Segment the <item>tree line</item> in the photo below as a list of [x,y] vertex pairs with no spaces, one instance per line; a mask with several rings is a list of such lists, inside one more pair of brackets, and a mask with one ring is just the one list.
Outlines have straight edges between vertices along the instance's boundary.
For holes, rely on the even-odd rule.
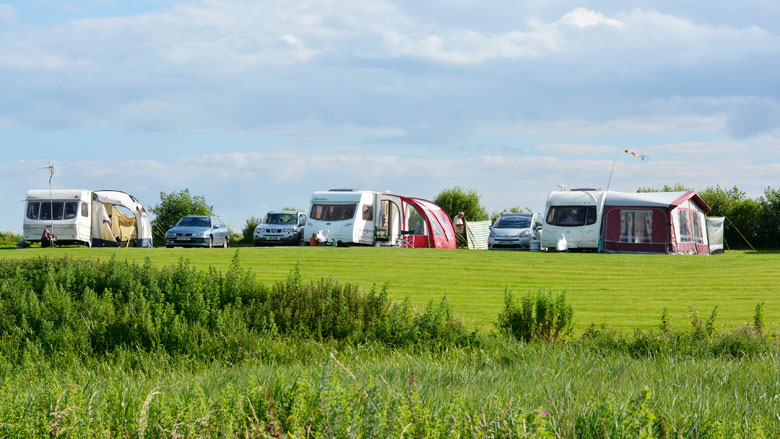
[[[776,249],[780,248],[780,189],[767,187],[762,195],[755,198],[748,197],[746,193],[735,186],[729,189],[725,189],[720,186],[706,188],[698,193],[711,209],[709,216],[725,216],[724,238],[727,248],[736,249]],[[672,186],[666,185],[661,189],[645,188],[639,188],[636,192],[662,192],[695,190],[678,183]]]

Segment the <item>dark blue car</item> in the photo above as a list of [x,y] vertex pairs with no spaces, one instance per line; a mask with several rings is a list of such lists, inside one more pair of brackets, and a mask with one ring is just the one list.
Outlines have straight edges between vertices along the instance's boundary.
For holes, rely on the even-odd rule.
[[229,233],[228,228],[224,222],[217,216],[199,216],[189,215],[180,219],[175,226],[167,231],[165,238],[167,248],[171,248],[175,246],[198,246],[210,248],[217,246],[227,248],[229,240]]

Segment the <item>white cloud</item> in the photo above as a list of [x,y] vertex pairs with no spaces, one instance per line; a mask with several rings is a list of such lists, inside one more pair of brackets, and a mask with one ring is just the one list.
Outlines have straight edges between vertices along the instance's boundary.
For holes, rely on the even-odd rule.
[[[354,128],[356,133],[378,127],[406,136],[407,141],[452,142],[476,131],[515,126],[526,132],[601,134],[616,129],[625,132],[653,132],[675,125],[727,131],[741,138],[777,129],[779,95],[770,75],[762,74],[758,66],[780,64],[778,36],[756,25],[711,23],[684,16],[643,9],[585,8],[574,2],[556,3],[556,13],[517,16],[517,20],[504,19],[498,27],[472,25],[466,19],[452,22],[391,1],[371,0],[350,3],[339,0],[287,2],[259,2],[240,0],[204,0],[133,15],[80,19],[53,26],[16,26],[0,33],[0,93],[5,99],[0,118],[37,128],[113,126],[135,131],[167,131],[202,129],[277,132],[291,126],[300,135],[318,124]],[[461,10],[480,8],[466,1]]]
[[565,24],[573,25],[582,29],[593,26],[603,25],[610,26],[621,29],[626,25],[619,20],[607,18],[602,14],[598,12],[579,7],[564,15],[559,22]]
[[[346,149],[335,152],[329,149],[287,148],[278,152],[234,152],[181,158],[172,162],[153,160],[131,160],[58,162],[54,187],[114,188],[130,192],[149,207],[157,202],[161,191],[169,192],[189,188],[193,194],[203,195],[233,227],[240,227],[246,218],[288,205],[306,207],[312,191],[338,187],[357,187],[432,198],[442,189],[456,185],[476,189],[489,209],[497,210],[520,205],[540,212],[548,193],[560,183],[570,186],[605,187],[613,161],[610,153],[605,157],[567,154],[563,151],[543,151],[538,154],[523,156],[485,154],[466,157],[449,155],[427,157],[421,154],[361,153]],[[663,145],[646,149],[652,160],[642,162],[620,154],[614,168],[611,190],[633,191],[640,187],[658,187],[679,182],[700,189],[718,184],[724,187],[737,186],[753,197],[759,196],[766,186],[780,187],[780,164],[743,152],[749,145],[731,149],[727,142],[708,145],[702,143]],[[45,187],[45,179],[37,169],[42,163],[28,162],[0,163],[6,183],[0,191],[0,202],[9,207],[0,214],[0,229],[20,229],[22,208],[20,203],[27,189]],[[767,148],[777,143],[777,139],[766,138],[757,142]]]
[[613,146],[605,146],[582,144],[543,144],[537,145],[536,149],[543,152],[566,156],[598,155],[609,154],[613,154],[620,149]]
[[4,26],[8,27],[12,26],[16,24],[18,20],[18,11],[10,4],[0,3],[0,28],[4,27]]

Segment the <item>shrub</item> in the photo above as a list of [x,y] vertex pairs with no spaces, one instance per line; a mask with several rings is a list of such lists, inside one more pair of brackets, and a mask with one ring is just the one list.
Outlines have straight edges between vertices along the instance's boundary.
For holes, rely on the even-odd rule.
[[534,296],[529,293],[522,297],[519,302],[515,300],[511,291],[507,289],[505,293],[505,310],[499,315],[496,325],[501,332],[511,335],[519,340],[528,341],[537,339],[556,343],[571,333],[572,329],[573,307],[566,303],[565,292],[554,298],[552,292],[544,293],[540,291]]
[[152,206],[149,210],[153,217],[152,224],[153,236],[157,244],[162,244],[167,230],[174,226],[179,219],[186,215],[214,215],[213,206],[208,204],[203,196],[191,195],[189,189],[185,189],[178,192],[167,193],[161,191],[159,204]]
[[0,232],[0,247],[5,247],[14,246],[24,237],[16,234],[11,230],[6,231]]
[[254,232],[256,228],[257,224],[262,220],[251,215],[246,221],[241,233],[240,238],[240,242],[244,244],[252,244],[254,239]]
[[434,202],[441,207],[451,218],[460,212],[464,212],[466,221],[477,221],[488,220],[489,217],[484,207],[481,205],[480,196],[475,190],[466,190],[456,185],[455,187],[443,190],[435,197]]
[[[431,346],[474,342],[477,334],[469,334],[454,317],[446,298],[437,305],[431,302],[422,313],[416,311],[406,302],[396,303],[389,300],[386,287],[363,294],[356,285],[339,283],[331,279],[303,283],[297,266],[286,281],[268,287],[256,281],[250,272],[240,267],[237,251],[229,270],[224,274],[212,269],[203,272],[192,268],[186,260],[181,260],[177,266],[154,269],[149,259],[141,266],[112,259],[106,262],[40,258],[24,261],[0,261],[0,349],[35,347],[50,353],[87,355],[99,355],[124,348],[231,359],[240,358],[250,352],[260,338],[282,335],[354,343],[378,342],[396,346],[405,345]],[[20,358],[17,351],[9,358]]]

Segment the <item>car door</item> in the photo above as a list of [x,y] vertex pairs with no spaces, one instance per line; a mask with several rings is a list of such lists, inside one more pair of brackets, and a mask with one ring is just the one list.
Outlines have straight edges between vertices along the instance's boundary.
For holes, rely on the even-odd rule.
[[298,216],[299,238],[299,240],[300,240],[304,239],[307,235],[305,233],[305,227],[307,219],[307,215],[304,213],[299,213]]
[[228,240],[229,242],[229,231],[226,224],[222,219],[218,217],[219,231],[222,237],[222,239],[220,243],[224,245]]

